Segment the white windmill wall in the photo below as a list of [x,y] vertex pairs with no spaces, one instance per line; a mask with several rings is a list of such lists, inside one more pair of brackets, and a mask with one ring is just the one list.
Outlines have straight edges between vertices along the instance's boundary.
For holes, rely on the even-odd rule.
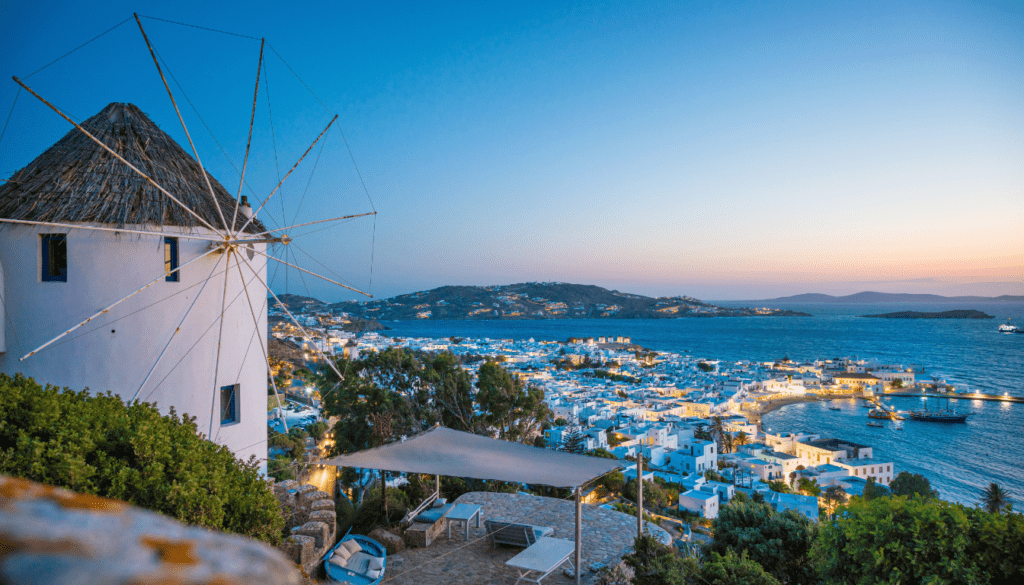
[[[228,287],[219,373],[214,379],[221,302],[224,291],[224,261],[215,253],[180,270],[180,282],[160,281],[25,361],[18,358],[163,273],[163,237],[80,230],[8,226],[0,230],[0,263],[5,267],[8,344],[6,353],[0,354],[0,372],[22,372],[42,383],[97,392],[111,391],[127,401],[135,394],[197,294],[203,291],[139,397],[143,401],[156,402],[164,414],[173,406],[177,413],[196,417],[199,431],[231,449],[243,461],[254,455],[265,463],[267,448],[266,403],[268,372],[259,343],[266,343],[266,290],[246,266],[242,266],[258,323],[256,328],[233,258]],[[67,233],[68,282],[41,281],[41,233]],[[239,383],[239,423],[220,426],[219,387]],[[208,241],[179,238],[179,266],[209,250]],[[250,261],[266,282],[266,259],[257,255]],[[202,285],[219,259],[221,265],[203,290]],[[174,228],[164,228],[165,235],[174,235]],[[265,244],[255,248],[265,253]]]
[[0,354],[5,353],[5,326],[6,320],[4,316],[5,299],[4,294],[4,274],[2,261],[0,263]]

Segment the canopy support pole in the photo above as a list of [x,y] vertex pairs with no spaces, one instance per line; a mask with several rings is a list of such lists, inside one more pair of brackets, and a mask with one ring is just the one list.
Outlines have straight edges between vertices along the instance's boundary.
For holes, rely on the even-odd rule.
[[643,482],[642,478],[643,474],[643,468],[642,445],[640,450],[637,454],[637,523],[638,537],[643,537]]
[[435,491],[437,495],[438,499],[440,496],[440,475],[438,474],[436,475],[435,476]]
[[582,568],[581,569],[582,555],[581,547],[582,533],[582,499],[581,497],[582,487],[578,485],[575,489],[575,556],[574,561],[575,569],[574,571],[575,585],[580,585]]

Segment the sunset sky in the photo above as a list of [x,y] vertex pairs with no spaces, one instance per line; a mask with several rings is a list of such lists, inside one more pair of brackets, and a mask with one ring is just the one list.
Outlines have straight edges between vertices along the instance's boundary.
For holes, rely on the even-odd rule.
[[[449,284],[504,284],[528,281],[573,281],[651,295],[690,295],[711,300],[758,299],[808,292],[847,294],[864,290],[950,294],[1024,294],[1024,2],[737,2],[647,3],[603,2],[325,3],[297,10],[290,3],[254,1],[224,8],[209,2],[54,4],[0,1],[0,121],[11,117],[0,145],[0,171],[6,179],[72,128],[24,91],[17,97],[13,74],[81,121],[114,101],[135,103],[184,146],[188,146],[134,19],[34,75],[29,74],[137,13],[268,40],[266,76],[260,85],[248,197],[265,196],[335,114],[340,115],[334,128],[261,214],[274,226],[375,210],[380,214],[298,238],[288,260],[384,297]],[[172,85],[206,167],[234,194],[239,176],[220,149],[239,167],[244,151],[260,42],[143,17],[142,23],[173,77]],[[274,289],[336,301],[356,297],[332,285],[278,270]]]

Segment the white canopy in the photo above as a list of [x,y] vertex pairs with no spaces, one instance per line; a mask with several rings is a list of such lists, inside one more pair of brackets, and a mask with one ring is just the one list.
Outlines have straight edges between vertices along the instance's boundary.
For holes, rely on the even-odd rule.
[[406,440],[333,458],[322,462],[328,465],[374,469],[396,472],[416,473],[513,482],[556,487],[579,487],[591,480],[623,467],[620,461],[567,453],[495,439],[442,427],[437,427]]

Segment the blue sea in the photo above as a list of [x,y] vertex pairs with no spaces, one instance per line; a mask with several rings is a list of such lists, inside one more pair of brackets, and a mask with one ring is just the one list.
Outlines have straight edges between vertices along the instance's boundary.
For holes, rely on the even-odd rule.
[[[1024,303],[973,303],[963,307],[945,304],[767,305],[810,313],[811,317],[747,317],[647,320],[439,321],[385,322],[390,335],[414,337],[484,337],[510,339],[563,340],[571,336],[630,336],[635,343],[654,350],[684,353],[708,359],[769,361],[786,357],[798,361],[854,356],[926,369],[918,378],[928,380],[933,375],[982,393],[1024,397],[1024,334],[1006,335],[996,330],[1008,317],[1024,329]],[[827,403],[791,405],[764,416],[763,426],[774,431],[803,430],[874,446],[875,459],[893,461],[898,471],[906,470],[926,476],[945,499],[971,505],[978,502],[982,488],[994,481],[1009,492],[1018,511],[1024,504],[1024,404],[955,400],[950,403],[958,411],[974,413],[964,425],[903,421],[903,431],[888,422],[884,428],[866,427],[866,410],[850,400],[831,403],[840,411],[830,411]],[[862,318],[858,316],[907,310],[940,311],[955,309],[975,309],[997,317],[993,320],[899,320]],[[920,407],[920,398],[889,398],[885,400],[900,410]],[[726,306],[752,306],[748,303],[721,302]]]

